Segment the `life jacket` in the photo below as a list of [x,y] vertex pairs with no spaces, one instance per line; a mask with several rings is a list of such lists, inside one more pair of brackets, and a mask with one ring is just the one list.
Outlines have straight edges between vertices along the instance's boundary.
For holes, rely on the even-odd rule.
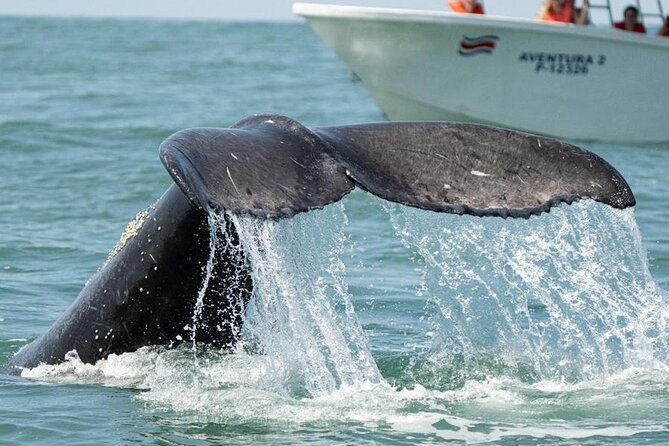
[[[448,3],[453,12],[460,13],[471,13],[467,11],[464,5],[461,1],[449,1]],[[471,14],[484,14],[482,6],[477,2]]]
[[546,6],[542,7],[538,16],[539,20],[555,22],[571,23],[573,15],[574,0],[566,0],[561,11],[559,13],[552,10],[551,6]]
[[626,22],[623,21],[619,22],[615,22],[613,26],[615,28],[620,30],[633,32],[638,33],[646,33],[646,30],[643,24],[637,22],[634,29],[632,30],[627,30],[625,27],[625,23]]

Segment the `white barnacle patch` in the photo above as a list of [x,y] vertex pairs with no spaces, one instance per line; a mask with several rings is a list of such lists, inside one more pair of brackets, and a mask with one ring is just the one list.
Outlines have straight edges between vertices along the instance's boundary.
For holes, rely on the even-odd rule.
[[269,119],[264,121],[266,123],[273,124],[276,122],[270,119]]
[[452,186],[448,184],[445,183],[444,185],[444,189],[448,190],[453,188],[452,187]]
[[470,173],[475,176],[485,177],[489,177],[492,175],[479,171],[475,170],[471,170]]
[[537,139],[538,147],[542,147],[541,144],[541,140],[539,139]]
[[120,239],[112,249],[108,255],[107,262],[110,260],[124,248],[128,241],[134,237],[142,227],[146,221],[151,211],[153,210],[154,206],[150,206],[149,208],[137,214],[135,218],[131,221],[128,224],[121,235]]

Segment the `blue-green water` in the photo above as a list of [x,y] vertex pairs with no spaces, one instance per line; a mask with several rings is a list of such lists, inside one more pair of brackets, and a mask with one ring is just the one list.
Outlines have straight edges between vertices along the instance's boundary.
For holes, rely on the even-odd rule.
[[[639,201],[634,212],[619,212],[588,201],[524,221],[446,216],[390,205],[358,191],[328,208],[277,224],[238,220],[249,251],[266,253],[256,279],[266,288],[249,310],[248,336],[262,345],[262,355],[249,349],[226,355],[203,351],[195,360],[189,348],[169,352],[146,350],[88,366],[75,361],[60,367],[38,369],[21,378],[0,376],[0,444],[299,444],[303,443],[418,444],[453,442],[516,444],[666,444],[669,440],[669,307],[665,290],[669,287],[668,180],[665,176],[669,147],[635,147],[583,143],[623,172]],[[282,113],[309,125],[331,125],[384,119],[362,87],[304,25],[164,21],[0,18],[0,365],[17,349],[46,330],[72,301],[88,278],[103,262],[129,220],[155,200],[171,182],[156,154],[160,141],[179,129],[196,126],[227,126],[252,113]]]

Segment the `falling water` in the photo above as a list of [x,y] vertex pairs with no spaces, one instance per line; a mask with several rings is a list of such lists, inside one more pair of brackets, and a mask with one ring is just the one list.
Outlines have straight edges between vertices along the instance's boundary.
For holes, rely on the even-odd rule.
[[408,247],[417,251],[423,261],[423,278],[419,293],[426,297],[429,315],[436,333],[430,354],[413,365],[424,373],[440,376],[436,384],[448,387],[462,385],[463,379],[509,374],[531,382],[546,379],[571,382],[607,376],[629,367],[654,368],[669,364],[666,336],[669,308],[664,294],[651,278],[632,210],[619,211],[589,201],[553,209],[550,214],[525,220],[506,220],[487,218],[448,216],[421,211],[388,203],[384,204],[397,234]]
[[217,257],[219,241],[218,232],[220,231],[218,221],[219,223],[220,216],[212,212],[208,214],[209,240],[209,255],[206,263],[203,267],[203,280],[198,291],[190,329],[192,348],[194,354],[197,354],[197,341],[196,336],[198,327],[201,323],[204,309],[204,302],[209,283],[211,281]]
[[[209,253],[207,261],[202,269],[202,281],[197,294],[190,329],[192,351],[197,356],[197,331],[205,324],[215,322],[219,333],[233,340],[238,339],[240,328],[239,322],[243,319],[246,303],[244,290],[248,287],[247,278],[244,272],[248,265],[247,258],[240,246],[236,234],[232,228],[232,224],[226,215],[212,211],[208,215],[209,241]],[[224,314],[221,309],[217,309],[213,302],[209,302],[210,308],[206,308],[208,298],[214,301],[222,300],[227,303]],[[205,316],[218,318],[216,321],[204,320]],[[207,312],[217,313],[212,315]]]
[[245,317],[243,340],[246,349],[266,355],[279,382],[289,393],[317,396],[329,393],[338,388],[367,382],[380,383],[382,379],[368,348],[364,333],[353,308],[344,278],[344,265],[340,257],[347,240],[343,230],[347,222],[342,205],[332,205],[321,211],[316,221],[312,215],[299,215],[293,218],[276,222],[249,218],[232,217],[244,249],[250,260],[253,272],[254,292]]

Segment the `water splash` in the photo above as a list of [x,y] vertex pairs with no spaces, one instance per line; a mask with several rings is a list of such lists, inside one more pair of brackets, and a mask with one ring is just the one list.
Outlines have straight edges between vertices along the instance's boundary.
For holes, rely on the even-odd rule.
[[197,347],[196,338],[198,325],[201,325],[204,311],[204,301],[213,274],[214,268],[218,254],[217,254],[219,242],[218,232],[220,231],[218,222],[219,223],[220,216],[211,211],[208,215],[209,239],[209,256],[206,263],[203,267],[203,280],[198,291],[194,309],[192,317],[192,321],[190,329],[192,348],[193,353],[197,355]]
[[378,383],[383,381],[367,345],[364,333],[353,308],[344,277],[344,265],[340,256],[347,239],[342,231],[347,222],[342,204],[326,207],[316,221],[313,216],[299,215],[293,218],[277,221],[261,221],[251,218],[232,217],[253,271],[254,292],[245,317],[243,338],[247,349],[266,355],[276,376],[275,384],[292,394],[310,396],[327,394],[342,386],[367,382]]
[[506,220],[448,216],[421,211],[388,203],[384,204],[396,232],[405,244],[418,252],[424,261],[423,282],[419,292],[427,296],[430,314],[437,334],[431,353],[419,367],[428,373],[438,370],[437,385],[458,386],[464,379],[507,373],[532,381],[543,379],[577,381],[611,374],[633,366],[650,368],[666,365],[669,351],[666,338],[669,308],[664,294],[651,278],[632,209],[621,211],[590,202],[581,202],[574,205],[555,208],[551,214],[528,220]]
[[[190,326],[190,332],[191,350],[197,360],[198,336],[198,330],[206,329],[208,325],[214,324],[222,339],[229,339],[228,347],[232,347],[240,335],[241,324],[246,307],[248,290],[251,286],[246,272],[249,267],[247,257],[240,245],[236,233],[228,216],[211,211],[208,215],[209,241],[209,255],[207,261],[202,269],[202,282],[198,290]],[[203,320],[207,319],[216,318],[216,320]]]

